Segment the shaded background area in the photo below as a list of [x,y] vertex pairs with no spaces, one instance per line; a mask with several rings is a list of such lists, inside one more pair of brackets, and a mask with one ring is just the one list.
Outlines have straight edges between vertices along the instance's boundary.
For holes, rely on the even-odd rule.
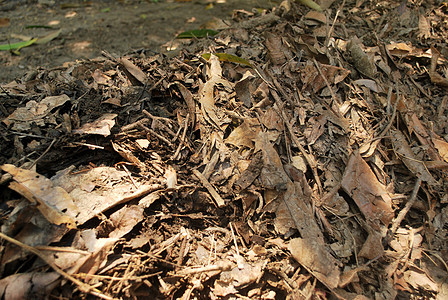
[[[205,0],[187,1],[57,1],[44,1],[0,1],[0,8],[1,17],[9,18],[9,24],[0,28],[0,44],[6,44],[21,41],[21,38],[44,36],[53,30],[58,29],[62,30],[58,38],[44,45],[35,45],[20,50],[20,55],[13,56],[7,51],[0,52],[0,63],[2,67],[0,74],[0,82],[8,82],[38,67],[52,68],[77,59],[93,58],[101,55],[101,51],[105,50],[113,54],[120,55],[132,50],[147,49],[157,52],[165,51],[169,48],[175,49],[174,37],[182,31],[196,29],[205,27],[215,29],[225,25],[217,20],[231,19],[234,9],[241,9],[256,13],[260,9],[273,7],[275,3],[268,0],[227,0],[211,1]],[[26,28],[27,26],[50,26],[54,28]]]

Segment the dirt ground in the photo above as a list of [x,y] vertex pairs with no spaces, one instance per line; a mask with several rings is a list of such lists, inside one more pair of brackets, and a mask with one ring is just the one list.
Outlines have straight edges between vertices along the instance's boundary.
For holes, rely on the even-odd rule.
[[[38,67],[52,68],[77,59],[93,58],[101,55],[101,51],[105,50],[117,56],[142,48],[152,50],[156,53],[161,52],[166,52],[168,48],[173,48],[171,43],[176,35],[184,31],[196,29],[204,26],[208,28],[217,26],[209,23],[217,19],[230,19],[233,11],[237,9],[251,10],[272,7],[274,3],[267,0],[231,0],[214,2],[205,0],[187,1],[162,1],[56,1],[56,5],[47,1],[0,1],[0,12],[2,17],[10,18],[10,26],[0,28],[0,44],[14,43],[20,41],[16,36],[34,37],[43,36],[56,29],[62,29],[61,36],[47,44],[24,48],[20,52],[19,56],[12,55],[7,51],[0,52],[0,64],[2,68],[0,75],[0,82],[6,82],[20,77],[30,70],[34,70]],[[26,28],[35,25],[51,25],[55,29],[41,28]]]

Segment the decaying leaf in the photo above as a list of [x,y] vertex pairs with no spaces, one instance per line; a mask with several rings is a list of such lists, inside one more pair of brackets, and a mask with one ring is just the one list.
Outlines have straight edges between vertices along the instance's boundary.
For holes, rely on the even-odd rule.
[[359,154],[360,153],[353,153],[350,157],[342,179],[341,186],[354,201],[369,223],[374,224],[378,221],[381,221],[385,226],[389,225],[394,215],[391,205],[393,204],[390,196],[385,187],[379,182],[369,166]]
[[338,287],[340,276],[340,272],[336,261],[324,247],[316,240],[312,238],[308,238],[304,239],[300,238],[295,238],[290,241],[288,248],[292,256],[312,274],[330,289],[334,289]]
[[229,82],[221,77],[222,71],[219,61],[218,56],[212,55],[209,60],[210,66],[207,73],[208,79],[206,83],[201,87],[199,93],[200,97],[199,101],[201,105],[201,109],[203,113],[204,118],[206,118],[209,123],[218,128],[220,128],[221,122],[218,117],[217,112],[216,114],[217,109],[215,105],[215,86],[219,84],[224,86],[226,88],[232,88],[230,82]]
[[406,166],[415,176],[420,177],[424,181],[432,185],[437,185],[437,182],[429,172],[424,163],[415,157],[414,153],[409,145],[406,140],[404,135],[400,131],[396,130],[391,130],[392,142],[396,153]]
[[347,50],[352,60],[354,65],[360,73],[370,78],[374,78],[376,73],[376,68],[372,57],[370,57],[365,53],[361,47],[361,42],[355,38],[350,40],[347,44]]
[[430,27],[430,26],[425,16],[424,15],[420,15],[419,18],[419,25],[418,23],[419,31],[419,37],[421,37],[425,39],[429,38],[431,36]]
[[114,120],[117,116],[117,114],[110,113],[112,114],[105,114],[92,123],[88,123],[84,124],[81,128],[73,130],[74,133],[81,134],[96,134],[106,136],[110,135],[110,130],[115,124],[115,120]]
[[[68,172],[61,171],[59,175],[52,180],[54,184],[62,187],[69,192],[71,198],[79,209],[80,213],[76,216],[76,220],[81,224],[101,213],[120,204],[128,202],[135,198],[143,196],[155,191],[164,188],[159,184],[142,184],[137,188],[133,185],[131,181],[126,181],[127,173],[123,171],[119,171],[114,168],[104,167],[98,167],[92,169],[85,173],[77,174],[71,174]],[[106,189],[110,193],[105,193]],[[98,190],[96,187],[102,187]]]
[[0,280],[0,296],[4,299],[29,299],[30,297],[43,298],[49,295],[54,288],[60,283],[60,274],[55,272],[45,273],[33,272],[31,273],[21,273],[9,276]]
[[75,205],[73,200],[65,190],[53,184],[50,180],[39,174],[33,171],[18,168],[12,165],[2,165],[1,167],[3,171],[10,173],[13,177],[14,181],[10,183],[9,187],[25,197],[32,203],[35,203],[42,214],[49,222],[58,225],[65,225],[69,228],[76,228],[75,220],[78,216],[80,212],[78,207]]
[[143,85],[147,83],[147,79],[145,73],[128,59],[123,57],[119,59],[119,61],[125,69],[129,75],[128,76],[130,80],[135,82],[138,84]]
[[12,125],[12,128],[16,130],[25,130],[30,129],[33,123],[42,126],[46,123],[46,119],[53,109],[61,106],[71,99],[66,95],[64,94],[59,96],[50,96],[43,99],[39,102],[33,101],[29,101],[25,107],[21,107],[19,108],[6,118],[1,121],[8,126]]
[[255,144],[254,143],[255,139],[258,135],[261,129],[261,127],[257,119],[246,119],[241,125],[231,132],[231,133],[224,142],[232,144],[236,146],[244,146],[249,148],[253,148]]

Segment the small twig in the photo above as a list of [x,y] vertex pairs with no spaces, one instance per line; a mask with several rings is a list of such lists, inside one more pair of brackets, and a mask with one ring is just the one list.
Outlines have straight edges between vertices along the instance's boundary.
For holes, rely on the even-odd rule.
[[43,135],[38,135],[25,133],[13,131],[10,131],[10,133],[21,136],[36,138],[47,139],[51,139],[53,138],[42,136]]
[[160,271],[155,273],[139,276],[131,276],[124,278],[125,277],[120,277],[104,275],[89,274],[83,273],[73,274],[74,277],[85,278],[87,277],[92,278],[104,279],[113,281],[126,280],[130,280],[139,281],[143,279],[150,278],[161,274],[164,271]]
[[91,252],[90,252],[83,250],[76,249],[64,247],[48,246],[35,246],[34,248],[40,251],[50,251],[57,252],[72,253],[76,253],[86,255],[91,255]]
[[134,187],[138,189],[139,187],[133,178],[131,173],[129,171],[123,163],[122,166],[125,171],[129,177],[134,186]]
[[172,160],[176,160],[182,148],[182,147],[185,143],[186,134],[188,126],[189,118],[190,114],[187,114],[184,124],[184,128],[181,139],[175,153],[174,154],[171,158]]
[[345,1],[347,0],[343,0],[342,4],[341,4],[336,12],[336,14],[333,21],[329,31],[328,32],[326,38],[325,44],[327,50],[329,47],[329,42],[330,38],[333,33],[334,27],[336,23],[338,17],[340,13],[345,5]]
[[49,151],[56,141],[56,139],[53,139],[52,141],[45,151],[34,161],[31,165],[27,167],[27,169],[31,169],[34,165],[36,165],[38,161],[42,159]]
[[35,248],[30,246],[23,243],[0,232],[0,238],[1,238],[13,244],[22,248],[27,251],[32,253],[36,255],[40,258],[46,263],[56,272],[65,278],[78,286],[81,291],[103,299],[110,300],[115,299],[111,297],[106,295],[105,295],[99,290],[75,278],[61,269],[53,262],[47,259],[47,257],[40,251]]
[[193,174],[199,179],[204,186],[209,192],[219,208],[221,208],[225,206],[225,202],[215,189],[205,177],[199,171],[195,169],[194,171],[193,169]]
[[[155,255],[148,253],[146,255],[153,259],[157,260],[164,263],[165,264],[170,265],[174,268],[179,269],[177,268],[183,267],[177,264],[161,258]],[[165,248],[164,248],[162,252],[168,248],[169,247]]]
[[159,134],[153,130],[145,126],[140,124],[140,127],[149,133],[154,135],[155,136],[159,139],[166,143],[168,146],[172,147],[173,145],[170,141],[163,136]]
[[102,55],[115,62],[118,63],[118,61],[116,57],[115,57],[105,50],[104,49],[101,53]]
[[[162,117],[155,116],[145,110],[142,111],[142,112],[153,120],[160,121],[164,121],[168,123],[168,124],[172,124],[174,121],[170,119]],[[161,122],[158,124],[171,135],[174,137],[175,135],[175,133],[166,125]]]
[[126,132],[133,129],[140,127],[140,125],[145,125],[150,122],[150,119],[146,118],[144,118],[130,124],[126,125],[121,128],[121,132]]
[[179,255],[177,260],[177,264],[182,266],[183,260],[186,254],[185,252],[187,244],[189,238],[189,234],[187,230],[183,227],[181,227],[181,232],[182,238],[181,245],[179,251]]
[[399,226],[405,217],[416,201],[417,199],[417,194],[420,188],[422,180],[421,178],[417,178],[417,180],[415,183],[414,188],[410,196],[408,201],[404,207],[397,216],[393,222],[393,224],[388,234],[388,243],[391,241],[397,230]]
[[178,273],[179,276],[183,276],[188,275],[200,273],[214,271],[225,271],[229,270],[233,268],[233,264],[229,261],[223,261],[217,263],[213,265],[203,266],[205,267],[195,268],[185,269],[179,272]]
[[239,249],[237,243],[236,236],[235,236],[232,224],[232,222],[229,223],[229,224],[231,231],[233,241],[235,246],[236,252],[238,257],[240,256]]
[[101,146],[90,144],[79,142],[72,142],[72,144],[83,146],[85,146],[92,149],[99,149],[103,150],[104,148],[105,147]]
[[[31,152],[19,159],[16,163],[18,165],[23,161],[27,160],[30,157],[36,153],[36,151],[33,151]],[[19,167],[25,167],[23,166],[27,163],[25,162]]]

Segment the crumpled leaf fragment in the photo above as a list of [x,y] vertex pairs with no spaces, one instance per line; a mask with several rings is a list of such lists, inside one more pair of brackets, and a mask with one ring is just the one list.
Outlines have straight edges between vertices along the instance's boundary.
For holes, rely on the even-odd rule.
[[66,224],[68,228],[76,228],[75,218],[79,214],[79,210],[68,193],[63,188],[53,185],[52,181],[33,171],[22,169],[9,164],[6,164],[0,167],[4,171],[10,173],[13,177],[14,181],[10,183],[9,187],[29,200],[30,202],[38,204],[37,207],[44,217],[51,223],[58,225]]
[[117,116],[117,114],[111,113],[106,113],[100,117],[96,120],[95,121],[84,124],[81,128],[73,130],[73,133],[80,134],[96,134],[105,136],[105,137],[110,135],[110,131],[111,129],[115,124],[115,120],[114,120]]

